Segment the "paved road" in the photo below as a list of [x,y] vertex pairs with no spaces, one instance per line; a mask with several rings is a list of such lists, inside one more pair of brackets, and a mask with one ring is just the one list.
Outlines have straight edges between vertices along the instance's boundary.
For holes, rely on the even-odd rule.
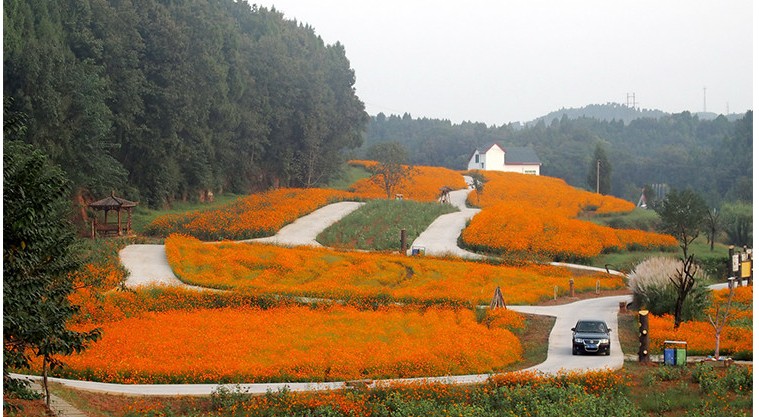
[[280,245],[315,246],[323,246],[316,241],[318,234],[328,227],[362,206],[365,203],[357,202],[338,202],[322,207],[311,213],[298,219],[292,223],[285,226],[274,236],[249,240],[250,241]]
[[[470,187],[466,189],[452,191],[449,195],[451,204],[460,210],[457,212],[451,213],[440,216],[423,232],[413,241],[408,253],[410,255],[414,248],[424,247],[426,256],[443,256],[452,255],[458,257],[470,259],[484,259],[482,255],[467,251],[458,247],[458,238],[468,221],[481,210],[466,207],[466,197],[471,191]],[[471,185],[471,177],[464,176],[467,183]]]
[[125,285],[132,288],[143,286],[152,285],[189,286],[178,279],[174,274],[168,263],[165,251],[164,245],[134,244],[123,248],[119,253],[122,265],[123,264],[128,272]]
[[[137,287],[157,284],[161,285],[182,286],[195,289],[202,288],[186,285],[175,276],[168,263],[164,245],[135,244],[128,246],[121,250],[119,254],[122,263],[128,271],[126,286],[133,288]],[[364,204],[356,202],[341,202],[325,206],[309,214],[282,228],[275,236],[248,240],[243,242],[253,241],[287,245],[300,245],[321,246],[315,239],[320,232],[329,226]]]

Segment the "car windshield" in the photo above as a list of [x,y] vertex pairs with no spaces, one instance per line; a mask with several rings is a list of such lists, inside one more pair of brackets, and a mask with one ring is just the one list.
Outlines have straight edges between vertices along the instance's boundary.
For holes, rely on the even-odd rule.
[[599,332],[606,333],[606,327],[604,323],[600,322],[579,322],[576,326],[575,331],[580,332]]

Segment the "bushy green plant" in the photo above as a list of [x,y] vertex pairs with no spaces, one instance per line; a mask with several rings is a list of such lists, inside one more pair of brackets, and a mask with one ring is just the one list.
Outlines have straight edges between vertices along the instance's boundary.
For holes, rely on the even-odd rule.
[[[660,257],[652,257],[640,263],[630,274],[628,284],[633,293],[633,302],[640,308],[645,308],[655,315],[674,314],[677,297],[677,292],[670,279],[677,274],[678,269],[682,269],[682,262],[674,258]],[[703,311],[708,307],[709,301],[705,275],[701,269],[696,269],[696,284],[686,297],[683,309],[683,320],[690,320],[699,318],[703,315]]]

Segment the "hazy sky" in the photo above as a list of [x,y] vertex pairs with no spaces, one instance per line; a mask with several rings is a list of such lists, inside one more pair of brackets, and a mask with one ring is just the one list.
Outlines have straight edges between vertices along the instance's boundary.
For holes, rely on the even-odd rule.
[[668,112],[703,111],[706,86],[706,110],[718,113],[752,110],[752,33],[753,13],[751,0],[585,0],[453,1],[401,0],[268,0],[259,5],[276,8],[288,18],[308,24],[329,44],[342,43],[356,75],[356,91],[370,115],[410,113],[414,117],[448,119],[457,124],[466,120],[498,125],[514,121],[528,121],[557,109],[612,102],[626,104],[628,94],[634,93],[639,107],[660,109]]

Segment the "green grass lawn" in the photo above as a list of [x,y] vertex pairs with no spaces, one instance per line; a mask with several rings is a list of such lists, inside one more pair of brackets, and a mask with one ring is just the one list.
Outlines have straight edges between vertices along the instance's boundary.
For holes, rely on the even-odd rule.
[[371,173],[362,167],[354,166],[345,163],[342,168],[341,174],[338,178],[334,179],[324,186],[323,188],[328,188],[340,190],[346,190],[357,181],[362,179],[371,177]]
[[429,226],[440,215],[457,211],[458,210],[449,204],[425,203],[408,200],[375,200],[369,202],[360,208],[326,229],[317,236],[317,241],[326,246],[347,249],[375,250],[384,251],[400,250],[400,229],[406,229],[407,243],[409,247],[415,238]]
[[191,211],[215,209],[225,205],[241,197],[241,195],[228,193],[224,194],[216,195],[213,202],[209,203],[191,202],[183,202],[179,201],[174,203],[172,208],[164,210],[156,210],[143,206],[137,206],[132,215],[132,227],[134,231],[141,234],[147,226],[157,217],[162,215],[183,213]]

